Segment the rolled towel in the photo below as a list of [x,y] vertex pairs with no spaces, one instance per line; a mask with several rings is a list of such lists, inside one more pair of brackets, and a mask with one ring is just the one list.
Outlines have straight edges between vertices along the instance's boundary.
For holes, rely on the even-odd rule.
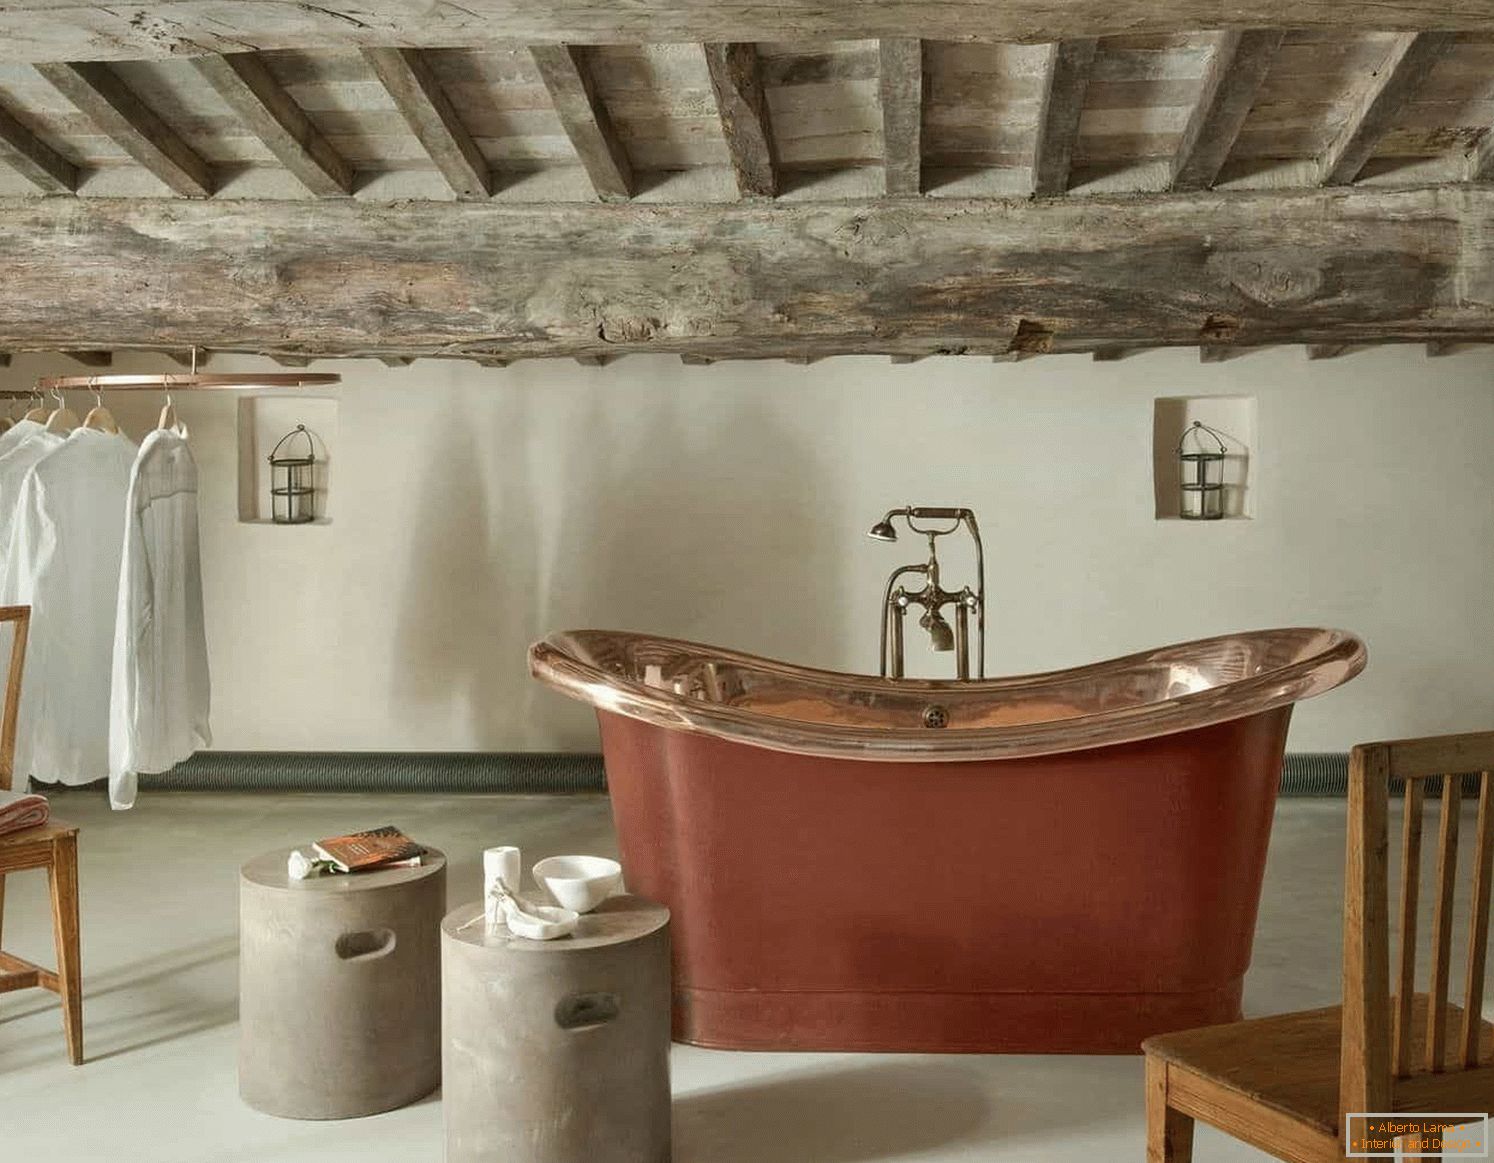
[[46,798],[40,795],[22,792],[0,791],[0,835],[46,824],[49,817],[49,807]]

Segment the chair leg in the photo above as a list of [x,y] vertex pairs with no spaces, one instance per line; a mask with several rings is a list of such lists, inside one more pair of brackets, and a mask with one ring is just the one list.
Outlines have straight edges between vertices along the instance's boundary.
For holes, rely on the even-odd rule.
[[1164,1061],[1147,1056],[1146,1063],[1147,1163],[1191,1163],[1193,1142],[1194,1119],[1169,1107],[1167,1100],[1167,1065]]
[[48,869],[58,970],[59,989],[70,1062],[74,1065],[83,1064],[82,993],[76,835],[56,838],[53,847],[53,859]]

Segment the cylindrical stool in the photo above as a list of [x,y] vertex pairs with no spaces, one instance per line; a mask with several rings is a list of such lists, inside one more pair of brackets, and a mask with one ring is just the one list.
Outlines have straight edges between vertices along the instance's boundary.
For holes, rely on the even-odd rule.
[[667,909],[638,897],[618,895],[581,919],[574,935],[545,943],[512,937],[502,925],[491,936],[484,921],[462,928],[483,911],[480,902],[458,908],[443,920],[443,1102],[448,1163],[666,1163],[670,1157],[670,1096],[669,1067],[671,980]]
[[287,871],[288,848],[255,858],[242,867],[240,885],[240,1095],[249,1105],[276,1116],[305,1119],[336,1119],[369,1115],[406,1105],[433,1091],[440,1081],[439,986],[439,925],[445,906],[445,856],[428,849],[420,866],[292,880]]

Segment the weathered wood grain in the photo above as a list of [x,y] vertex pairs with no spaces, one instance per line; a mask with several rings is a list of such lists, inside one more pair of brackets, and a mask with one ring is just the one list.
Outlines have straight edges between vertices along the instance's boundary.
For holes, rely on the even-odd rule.
[[108,65],[95,63],[43,63],[35,68],[122,149],[179,195],[205,198],[213,193],[215,183],[209,166],[186,142],[128,88]]
[[909,38],[882,39],[880,46],[879,90],[882,116],[885,192],[889,195],[919,195],[922,187],[922,126],[924,85],[922,40]]
[[76,190],[79,177],[77,168],[54,150],[18,121],[4,108],[0,106],[0,158],[38,188],[47,193],[71,193]]
[[1320,180],[1323,185],[1347,184],[1354,181],[1379,142],[1440,60],[1453,47],[1454,37],[1446,33],[1407,33],[1396,38],[1379,70],[1371,76],[1365,89],[1337,136],[1320,159]]
[[532,45],[531,53],[563,126],[592,182],[598,196],[604,200],[623,200],[631,197],[633,190],[632,168],[625,148],[590,77],[583,52],[573,45]]
[[1183,132],[1173,162],[1171,188],[1178,190],[1200,190],[1212,186],[1225,162],[1251,108],[1285,34],[1280,28],[1223,32],[1203,78],[1199,96]]
[[882,0],[785,0],[769,5],[753,0],[638,0],[624,5],[602,0],[466,0],[459,4],[417,4],[404,0],[147,0],[124,7],[87,0],[17,0],[0,5],[0,58],[31,61],[159,58],[264,49],[325,49],[329,47],[475,47],[505,40],[533,43],[652,43],[726,41],[842,40],[908,37],[950,41],[1003,40],[1033,42],[1133,33],[1166,33],[1199,28],[1281,27],[1362,30],[1494,30],[1494,11],[1485,0],[1398,0],[1393,4],[1346,3],[1340,0]]
[[193,64],[244,123],[306,188],[321,197],[351,194],[354,181],[353,167],[342,158],[276,79],[256,53],[239,53],[196,57]]
[[365,50],[364,56],[407,124],[457,197],[465,199],[482,199],[491,195],[493,188],[490,167],[425,58],[419,51],[405,49],[381,48]]
[[756,49],[754,44],[709,42],[703,46],[722,129],[739,192],[744,197],[774,197],[777,191],[776,165],[769,117]]
[[633,204],[371,203],[340,199],[282,202],[20,198],[0,201],[0,350],[75,347],[83,319],[93,346],[150,349],[199,347],[301,354],[491,355],[510,358],[652,351],[726,358],[794,354],[961,352],[992,354],[1006,350],[1021,319],[1038,320],[1056,335],[1055,351],[1232,341],[1243,346],[1295,343],[1486,341],[1494,334],[1494,189],[1463,184],[1434,191],[1346,189],[1016,201],[909,199],[815,203]]
[[1098,42],[1091,38],[1066,40],[1050,45],[1050,54],[1045,65],[1045,84],[1040,106],[1032,167],[1032,192],[1038,196],[1059,196],[1067,191],[1073,151]]

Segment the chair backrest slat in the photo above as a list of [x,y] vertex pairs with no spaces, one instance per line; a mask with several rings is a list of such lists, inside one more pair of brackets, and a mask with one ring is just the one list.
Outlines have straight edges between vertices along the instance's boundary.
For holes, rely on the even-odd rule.
[[1488,770],[1480,774],[1478,819],[1474,867],[1474,884],[1471,896],[1467,978],[1465,985],[1463,1026],[1461,1033],[1460,1059],[1465,1069],[1480,1065],[1482,1009],[1490,916],[1490,898],[1491,882],[1494,878],[1494,783]]
[[7,623],[13,624],[10,642],[10,654],[2,705],[0,705],[0,790],[12,790],[17,721],[29,625],[30,606],[0,606],[0,625]]
[[1432,925],[1432,957],[1428,996],[1425,1064],[1428,1071],[1439,1072],[1444,1069],[1454,901],[1457,872],[1457,853],[1461,807],[1461,777],[1446,774],[1442,779],[1442,802],[1435,900]]
[[[1340,1082],[1340,1113],[1408,1109],[1401,1104],[1414,1100],[1415,1109],[1475,1109],[1457,1101],[1494,1074],[1494,1063],[1484,1060],[1487,1041],[1482,1013],[1494,870],[1494,732],[1362,745],[1351,753],[1344,931],[1344,995]],[[1481,772],[1477,831],[1474,841],[1466,965],[1460,1022],[1449,1004],[1463,774]],[[1415,1004],[1417,932],[1426,783],[1435,778],[1441,780],[1441,809],[1431,917],[1431,960],[1427,1004]],[[1388,849],[1390,784],[1405,780],[1405,829],[1401,842],[1402,878],[1397,913],[1400,929],[1393,998],[1391,989]]]
[[1399,959],[1396,980],[1393,1063],[1396,1077],[1404,1077],[1411,1073],[1412,1026],[1415,978],[1423,805],[1426,784],[1421,780],[1407,781],[1405,789],[1401,868],[1402,872],[1399,913]]

